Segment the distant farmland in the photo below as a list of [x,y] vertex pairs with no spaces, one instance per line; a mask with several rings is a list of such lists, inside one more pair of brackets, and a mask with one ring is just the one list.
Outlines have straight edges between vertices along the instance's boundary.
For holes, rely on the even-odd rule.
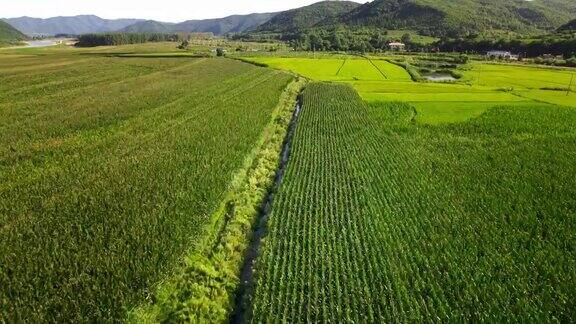
[[303,94],[303,109],[293,142],[292,153],[285,178],[275,201],[268,225],[269,231],[260,261],[252,315],[255,322],[479,322],[571,322],[575,315],[576,221],[576,155],[576,109],[536,103],[529,106],[500,106],[466,122],[436,126],[423,126],[413,123],[414,108],[404,103],[386,103],[366,104],[349,85],[314,83]]
[[27,322],[110,321],[124,318],[127,311],[149,296],[151,288],[172,271],[190,249],[199,248],[212,214],[224,198],[237,171],[243,167],[272,117],[281,93],[292,77],[284,73],[226,59],[164,58],[126,58],[79,55],[67,50],[46,50],[42,56],[29,51],[19,55],[3,54],[0,64],[0,238],[0,321]]
[[491,107],[498,106],[503,104],[519,106],[541,102],[576,107],[576,82],[572,83],[571,91],[566,93],[574,71],[524,66],[516,66],[473,61],[460,71],[462,78],[452,83],[414,82],[408,72],[401,67],[389,62],[393,58],[397,60],[409,60],[402,57],[374,57],[370,60],[353,56],[331,57],[324,55],[317,59],[306,57],[251,57],[247,59],[272,67],[291,71],[317,81],[332,81],[352,84],[364,101],[375,103],[395,101],[407,102],[414,106],[418,112],[416,119],[420,122],[428,124],[436,124],[460,121],[478,116]]

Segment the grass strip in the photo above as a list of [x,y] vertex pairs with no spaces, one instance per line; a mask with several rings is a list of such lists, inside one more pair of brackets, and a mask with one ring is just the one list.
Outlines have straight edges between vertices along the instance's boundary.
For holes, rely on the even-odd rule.
[[413,67],[413,66],[406,62],[400,62],[393,60],[387,60],[388,62],[396,65],[401,67],[405,69],[411,77],[414,82],[419,82],[423,81],[423,78],[416,68]]

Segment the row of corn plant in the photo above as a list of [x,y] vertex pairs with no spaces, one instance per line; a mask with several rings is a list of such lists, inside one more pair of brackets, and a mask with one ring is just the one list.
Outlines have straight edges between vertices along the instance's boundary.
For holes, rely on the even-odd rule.
[[262,254],[258,262],[258,277],[251,319],[256,322],[465,322],[469,321],[570,322],[575,319],[576,243],[576,132],[573,126],[576,121],[576,109],[542,104],[518,107],[495,107],[479,117],[466,122],[436,126],[423,126],[409,121],[414,108],[404,103],[365,104],[349,85],[316,83],[307,87],[303,96],[303,108],[296,131],[285,179],[275,199]]

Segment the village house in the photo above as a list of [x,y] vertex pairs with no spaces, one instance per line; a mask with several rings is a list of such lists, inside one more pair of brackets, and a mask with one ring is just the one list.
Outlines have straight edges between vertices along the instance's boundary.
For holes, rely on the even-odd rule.
[[404,51],[405,49],[405,44],[400,42],[392,42],[388,44],[390,50],[395,51]]
[[487,57],[490,59],[497,59],[514,60],[518,60],[520,56],[516,55],[515,55],[508,51],[493,50],[487,52]]

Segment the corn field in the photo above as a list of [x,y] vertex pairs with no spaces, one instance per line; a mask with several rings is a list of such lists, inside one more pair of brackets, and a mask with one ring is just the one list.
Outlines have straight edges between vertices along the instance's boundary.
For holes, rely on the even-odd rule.
[[126,58],[63,54],[59,55],[6,55],[0,64],[0,258],[0,322],[47,322],[118,321],[125,317],[128,310],[148,298],[153,287],[174,269],[188,251],[200,244],[212,214],[226,194],[236,172],[241,167],[269,122],[282,92],[292,77],[284,73],[225,59]]
[[479,322],[573,322],[576,318],[576,235],[576,109],[540,104],[529,107],[497,107],[470,121],[440,126],[424,126],[413,123],[415,108],[402,103],[365,104],[350,86],[315,82],[304,91],[302,111],[295,135],[286,175],[275,199],[261,256],[258,262],[258,275],[252,308],[252,320],[256,322]]

